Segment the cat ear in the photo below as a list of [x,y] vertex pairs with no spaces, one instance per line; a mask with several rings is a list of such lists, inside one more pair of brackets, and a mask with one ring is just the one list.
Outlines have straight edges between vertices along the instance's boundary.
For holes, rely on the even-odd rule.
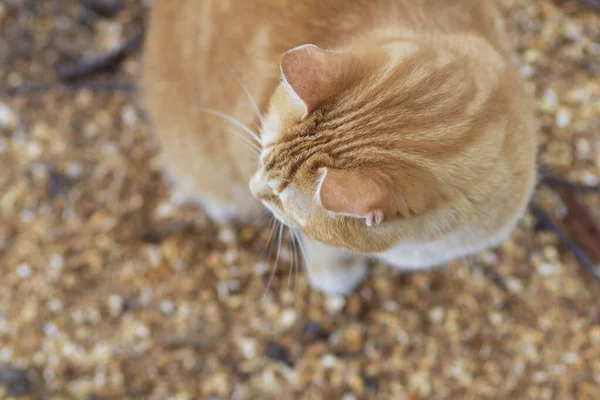
[[389,197],[389,187],[383,179],[377,179],[374,175],[361,173],[349,170],[341,170],[321,168],[321,178],[317,187],[316,197],[323,208],[328,211],[364,219],[367,226],[377,226],[383,222],[385,203]]
[[306,108],[305,116],[314,110],[332,95],[341,75],[344,58],[343,54],[323,50],[315,45],[307,44],[291,49],[282,55],[280,62],[282,81],[287,91],[295,98],[301,101]]

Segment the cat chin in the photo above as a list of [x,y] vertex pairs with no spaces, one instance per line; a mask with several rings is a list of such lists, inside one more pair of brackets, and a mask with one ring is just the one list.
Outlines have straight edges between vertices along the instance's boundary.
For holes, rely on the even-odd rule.
[[279,222],[289,228],[296,228],[293,224],[288,221],[283,215],[267,202],[263,200],[261,200],[262,203],[271,213]]

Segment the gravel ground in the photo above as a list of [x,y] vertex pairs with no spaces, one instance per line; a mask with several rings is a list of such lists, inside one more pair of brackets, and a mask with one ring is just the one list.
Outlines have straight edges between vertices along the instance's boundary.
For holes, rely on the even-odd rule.
[[[600,289],[551,233],[541,230],[530,215],[501,248],[478,255],[477,262],[457,261],[444,270],[408,275],[378,264],[356,293],[348,297],[327,297],[313,292],[302,274],[288,286],[291,253],[285,240],[278,271],[269,290],[270,267],[262,256],[270,234],[266,221],[243,227],[215,226],[195,206],[187,204],[163,180],[156,161],[157,148],[134,95],[130,91],[29,87],[30,92],[8,95],[8,88],[57,81],[56,66],[110,51],[140,29],[146,9],[138,0],[120,1],[124,9],[112,16],[112,8],[91,10],[75,0],[3,0],[0,9],[0,398],[22,394],[29,399],[508,399],[600,399]],[[584,8],[581,1],[503,0],[524,75],[538,98],[541,141],[540,164],[575,183],[598,184],[600,173],[600,13]],[[555,192],[541,188],[536,198],[558,218],[567,219],[565,204]],[[131,56],[107,77],[134,82],[140,57]],[[589,208],[600,212],[599,196],[591,194],[582,199]]]

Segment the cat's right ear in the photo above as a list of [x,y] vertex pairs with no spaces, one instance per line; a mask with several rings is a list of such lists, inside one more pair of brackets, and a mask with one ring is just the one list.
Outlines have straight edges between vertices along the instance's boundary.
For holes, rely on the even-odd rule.
[[333,213],[364,219],[367,226],[376,226],[382,223],[388,200],[391,196],[390,191],[391,185],[373,173],[361,173],[356,171],[321,168],[319,172],[321,176],[318,182],[315,196],[319,204],[323,209]]
[[346,56],[342,53],[338,53],[324,50],[315,45],[309,44],[296,47],[284,53],[280,60],[281,76],[283,85],[292,98],[301,102],[304,106],[306,111],[304,117],[313,111],[334,94],[340,81]]

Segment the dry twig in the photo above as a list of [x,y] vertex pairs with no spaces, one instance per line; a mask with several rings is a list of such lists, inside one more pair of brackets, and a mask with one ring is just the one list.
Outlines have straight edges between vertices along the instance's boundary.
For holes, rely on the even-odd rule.
[[593,262],[582,248],[577,243],[567,236],[557,223],[550,216],[542,207],[535,203],[530,203],[530,210],[541,225],[555,233],[564,246],[575,256],[581,267],[585,269],[593,278],[597,282],[600,284],[600,273]]
[[73,82],[89,76],[95,74],[113,70],[118,67],[127,56],[139,49],[143,41],[144,34],[140,32],[124,42],[121,46],[106,54],[90,60],[81,60],[66,66],[57,68],[59,79],[63,82]]

